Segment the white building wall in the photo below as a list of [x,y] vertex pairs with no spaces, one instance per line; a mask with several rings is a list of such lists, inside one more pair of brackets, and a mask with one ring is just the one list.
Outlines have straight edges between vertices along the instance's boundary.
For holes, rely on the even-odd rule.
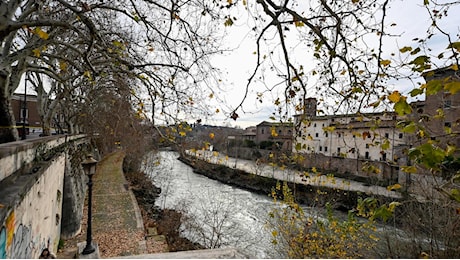
[[[381,114],[375,114],[368,118],[357,118],[354,116],[338,116],[314,117],[307,122],[301,122],[300,130],[295,139],[294,152],[305,153],[319,153],[328,156],[338,156],[356,159],[365,159],[377,161],[393,161],[396,146],[405,144],[404,134],[399,129],[395,128],[396,124],[392,114],[385,115]],[[382,149],[383,143],[386,143],[387,149]],[[379,122],[380,127],[376,127],[376,122]],[[301,149],[297,150],[299,145]]]

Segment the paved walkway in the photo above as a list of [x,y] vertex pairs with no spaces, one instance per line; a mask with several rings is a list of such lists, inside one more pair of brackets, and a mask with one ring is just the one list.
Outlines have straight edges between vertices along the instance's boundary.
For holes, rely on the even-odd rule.
[[[151,251],[147,249],[142,218],[136,199],[129,187],[122,170],[122,164],[124,156],[123,152],[117,152],[107,156],[98,163],[96,173],[93,177],[92,237],[98,244],[101,258],[144,254]],[[85,205],[83,216],[82,231],[79,235],[72,239],[65,241],[65,249],[57,254],[57,258],[73,258],[76,253],[77,247],[77,243],[86,241],[86,228],[87,206]]]

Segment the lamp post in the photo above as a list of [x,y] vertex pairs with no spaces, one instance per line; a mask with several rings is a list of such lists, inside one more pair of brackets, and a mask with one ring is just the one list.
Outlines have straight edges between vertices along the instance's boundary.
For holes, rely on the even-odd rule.
[[96,250],[92,243],[92,224],[91,226],[92,218],[91,210],[92,204],[92,176],[95,174],[98,161],[94,159],[92,155],[88,155],[86,159],[81,163],[83,167],[85,172],[89,179],[87,184],[88,186],[88,211],[87,230],[87,234],[86,245],[82,252],[83,255],[87,255],[92,253]]

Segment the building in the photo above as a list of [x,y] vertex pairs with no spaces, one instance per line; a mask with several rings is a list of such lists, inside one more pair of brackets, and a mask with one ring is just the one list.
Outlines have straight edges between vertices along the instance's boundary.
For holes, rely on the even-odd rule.
[[277,149],[285,151],[292,151],[293,129],[293,124],[291,123],[271,122],[263,121],[256,126],[256,132],[255,141],[259,146],[263,146],[264,142],[268,144],[270,143],[276,146]]
[[[460,148],[460,93],[458,93],[460,79],[459,72],[448,68],[444,68],[424,73],[426,83],[423,87],[426,93],[425,100],[411,103],[412,113],[406,116],[400,116],[393,112],[334,115],[316,116],[317,106],[315,98],[309,98],[304,101],[304,113],[295,116],[296,135],[294,141],[293,152],[305,155],[307,158],[303,165],[307,167],[317,167],[335,172],[394,179],[405,175],[400,170],[400,166],[406,166],[411,164],[407,154],[408,149],[424,143],[429,139],[431,144],[444,148],[448,145]],[[397,123],[413,121],[415,131],[405,131]],[[403,179],[397,181],[404,183]]]
[[13,112],[13,114],[16,120],[16,126],[18,130],[19,136],[22,136],[23,125],[26,130],[26,135],[33,131],[37,131],[41,129],[41,122],[37,107],[37,95],[27,95],[16,93],[14,93],[11,100],[11,105]]
[[339,173],[392,179],[397,178],[398,162],[401,157],[406,146],[406,134],[396,127],[396,120],[403,119],[393,112],[366,113],[358,114],[326,115],[322,116],[316,115],[317,107],[316,98],[307,98],[304,103],[305,110],[303,114],[294,116],[296,128],[293,151],[295,153],[305,155],[305,160],[301,163],[306,167],[316,167],[326,171],[331,171]]
[[448,144],[460,147],[460,139],[458,135],[460,132],[460,92],[455,91],[460,88],[460,72],[449,67],[435,70],[424,73],[424,76],[427,83],[425,100],[421,106],[420,104],[414,112],[415,116],[424,126],[427,136],[434,141],[438,141],[441,146]]
[[[389,161],[393,161],[395,156],[395,148],[405,144],[404,134],[396,126],[397,115],[392,112],[384,112],[380,113],[352,114],[319,116],[314,116],[302,121],[296,137],[296,143],[295,152],[306,153],[318,153],[327,156],[343,157],[355,159],[360,158],[368,160]],[[300,119],[301,115],[296,117]]]

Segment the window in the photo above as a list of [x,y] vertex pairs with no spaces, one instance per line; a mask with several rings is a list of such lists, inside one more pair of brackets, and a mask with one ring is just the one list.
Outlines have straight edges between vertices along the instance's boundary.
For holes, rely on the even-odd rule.
[[367,150],[365,153],[365,159],[370,159],[369,154],[369,153]]
[[324,151],[327,152],[328,148],[329,147],[325,146]]
[[368,149],[369,148],[369,144],[366,144],[366,148]]
[[387,160],[386,153],[382,153],[382,161],[386,161]]
[[316,127],[316,123],[314,123],[314,127]]
[[451,122],[445,122],[444,125],[445,127],[449,127],[450,129],[451,125]]
[[264,129],[262,127],[261,132],[261,134],[264,134]]
[[28,119],[29,115],[28,117],[28,110],[27,108],[23,109],[25,108],[21,108],[21,114],[20,116],[22,121],[25,117],[25,119]]
[[317,133],[315,133],[315,137],[318,137],[320,135]]
[[338,156],[339,155],[341,150],[339,146],[337,149]]
[[325,137],[328,137],[328,132],[325,132]]
[[356,138],[356,136],[357,135],[353,134],[353,138]]
[[319,146],[319,151],[322,151],[322,146]]
[[399,133],[398,137],[399,135],[399,139],[402,139],[403,137],[403,133]]
[[389,138],[389,133],[385,133],[385,138]]
[[338,133],[338,137],[340,138],[341,137],[341,133]]

